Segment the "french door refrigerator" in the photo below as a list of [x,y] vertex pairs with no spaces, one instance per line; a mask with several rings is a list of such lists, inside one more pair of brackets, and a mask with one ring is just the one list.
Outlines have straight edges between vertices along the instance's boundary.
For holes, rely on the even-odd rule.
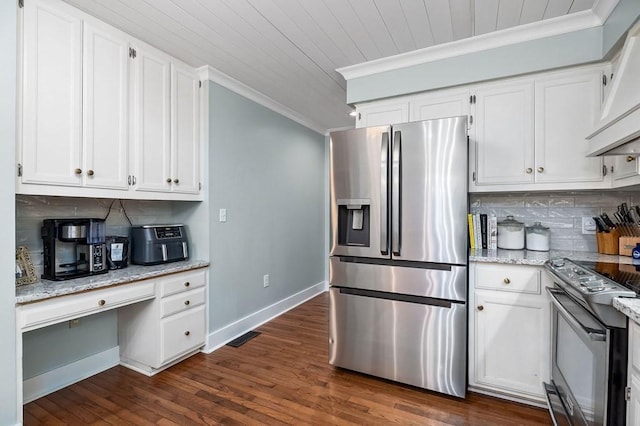
[[466,389],[467,329],[467,235],[468,146],[466,116],[334,132],[330,136],[331,236],[330,271],[329,363],[336,366],[464,398]]

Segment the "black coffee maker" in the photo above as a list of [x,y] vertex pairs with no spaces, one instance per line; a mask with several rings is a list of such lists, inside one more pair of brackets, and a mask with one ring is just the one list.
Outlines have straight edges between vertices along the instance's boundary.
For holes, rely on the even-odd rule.
[[42,278],[52,280],[63,280],[109,272],[106,260],[106,246],[105,241],[106,225],[104,219],[45,219],[40,233],[43,241],[44,263],[44,271]]

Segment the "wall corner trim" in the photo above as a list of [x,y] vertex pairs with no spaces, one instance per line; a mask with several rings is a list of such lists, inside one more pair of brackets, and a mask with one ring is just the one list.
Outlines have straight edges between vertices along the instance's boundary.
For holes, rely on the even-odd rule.
[[264,94],[224,73],[210,66],[206,65],[195,69],[201,79],[209,80],[222,86],[265,107],[289,119],[322,135],[326,133],[326,129],[314,121],[302,116],[293,110],[283,105]]

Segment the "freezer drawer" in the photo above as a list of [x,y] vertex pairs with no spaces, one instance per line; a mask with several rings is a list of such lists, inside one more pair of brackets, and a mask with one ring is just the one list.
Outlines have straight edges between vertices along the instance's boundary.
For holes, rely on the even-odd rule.
[[[362,290],[332,287],[330,291],[329,360],[330,364],[352,370],[464,398],[466,387],[466,308],[466,304],[407,296],[408,301],[390,299],[402,299],[403,295]],[[419,300],[429,300],[443,306],[420,304]],[[375,296],[391,297],[384,300]]]

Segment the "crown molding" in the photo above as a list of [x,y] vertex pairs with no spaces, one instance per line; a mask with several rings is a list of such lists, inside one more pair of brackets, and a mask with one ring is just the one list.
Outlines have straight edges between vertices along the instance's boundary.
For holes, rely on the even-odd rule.
[[206,65],[195,69],[201,79],[212,81],[271,110],[320,134],[325,135],[326,129],[320,125],[302,116],[293,110],[276,101],[253,88],[214,68],[210,66]]
[[600,20],[602,26],[611,14],[619,2],[619,0],[596,0],[594,5],[591,10]]
[[598,14],[588,10],[489,33],[408,52],[336,69],[347,81],[353,79],[421,64],[510,45],[600,26],[603,24],[602,16],[612,11],[619,0],[598,0]]

